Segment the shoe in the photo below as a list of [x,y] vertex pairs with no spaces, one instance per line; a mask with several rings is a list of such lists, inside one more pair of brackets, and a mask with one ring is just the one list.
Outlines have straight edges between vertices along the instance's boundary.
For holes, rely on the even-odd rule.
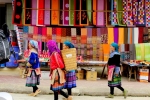
[[124,90],[123,94],[125,99],[127,98],[128,92],[127,90]]
[[66,99],[68,100],[72,100],[72,97],[70,96]]
[[41,90],[38,89],[38,91],[37,89],[33,96],[35,97],[36,96],[40,93],[41,93]]
[[104,98],[114,98],[114,95],[110,94],[109,95]]
[[33,96],[34,94],[35,93],[30,93],[29,96]]

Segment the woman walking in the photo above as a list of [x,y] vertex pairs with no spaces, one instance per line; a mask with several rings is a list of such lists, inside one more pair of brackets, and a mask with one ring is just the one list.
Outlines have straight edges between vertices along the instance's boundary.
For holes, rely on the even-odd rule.
[[61,90],[64,88],[65,78],[65,74],[63,68],[64,70],[64,64],[61,56],[60,51],[58,47],[56,42],[53,40],[49,40],[47,43],[48,51],[49,49],[50,59],[50,74],[51,84],[50,88],[54,93],[54,100],[58,100],[58,95],[59,93],[66,98],[68,99],[66,100],[72,100],[72,97],[68,96],[64,91]]
[[[68,96],[69,94],[71,97],[72,93],[72,88],[75,88],[76,86],[76,75],[75,70],[69,70],[71,71],[67,71],[66,76],[66,81],[64,86],[65,90],[66,88],[68,92]],[[65,41],[63,47],[63,49],[66,49],[75,48],[73,44],[71,42],[67,41]]]
[[110,88],[110,94],[105,98],[113,98],[114,96],[114,87],[116,87],[122,91],[125,99],[127,96],[127,91],[125,90],[124,89],[121,85],[121,80],[120,65],[120,54],[118,50],[119,50],[119,47],[117,43],[112,43],[111,45],[111,49],[110,47],[111,51],[110,56],[108,62],[108,72],[109,70],[108,75],[108,85]]
[[33,40],[30,40],[29,43],[30,54],[29,59],[27,65],[28,71],[26,85],[28,87],[33,87],[33,93],[29,94],[31,96],[35,96],[39,94],[41,92],[40,89],[38,89],[37,85],[41,84],[40,83],[40,73],[41,75],[40,70],[40,66],[38,54],[38,42]]

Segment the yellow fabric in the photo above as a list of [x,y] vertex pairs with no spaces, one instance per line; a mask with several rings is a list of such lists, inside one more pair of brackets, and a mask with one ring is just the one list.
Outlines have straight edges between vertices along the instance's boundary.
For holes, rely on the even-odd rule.
[[119,39],[118,44],[124,44],[124,28],[119,28]]
[[108,28],[108,44],[110,44],[114,42],[114,30],[113,29],[115,28]]
[[104,57],[104,61],[108,61],[110,52],[110,44],[103,44],[103,49]]

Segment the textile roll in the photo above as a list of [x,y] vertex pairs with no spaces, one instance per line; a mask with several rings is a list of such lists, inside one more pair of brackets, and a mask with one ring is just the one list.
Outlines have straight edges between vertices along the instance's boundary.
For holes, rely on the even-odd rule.
[[[45,6],[44,0],[38,0],[38,7],[39,9],[37,13],[38,13],[37,16],[38,14],[37,25],[38,26],[43,26],[44,24],[44,10],[43,10]],[[41,11],[41,9],[42,9],[42,10]]]
[[47,29],[48,28],[44,27],[42,29],[42,42],[46,42],[46,38],[47,34],[45,33],[47,33]]
[[87,43],[92,43],[92,28],[87,28]]
[[59,0],[59,10],[60,8],[59,13],[59,25],[63,25],[64,15],[64,11],[63,10],[65,5],[64,4],[64,0]]
[[133,35],[134,43],[134,44],[138,43],[139,32],[138,28],[133,28],[133,33],[134,37]]
[[103,44],[103,49],[104,57],[104,61],[108,61],[110,52],[110,44]]
[[12,23],[17,25],[21,25],[22,23],[22,17],[21,19],[22,15],[22,6],[23,8],[22,0],[15,0],[14,3],[13,17]]
[[97,28],[92,28],[92,42],[93,44],[97,43]]
[[101,32],[100,28],[97,28],[97,43],[101,43]]
[[96,25],[96,21],[97,17],[96,15],[97,11],[96,13],[97,7],[97,0],[93,0],[93,25]]
[[144,8],[145,4],[145,0],[139,0],[138,3],[138,11],[137,16],[138,14],[137,19],[138,17],[137,21],[137,25],[140,26],[145,26],[146,15],[145,14],[145,6]]
[[[96,16],[97,20],[96,25],[99,26],[104,26],[104,20],[105,22],[104,17],[104,12],[97,12],[97,18]],[[97,10],[104,11],[104,7],[105,3],[103,2],[106,0],[97,0]]]
[[77,42],[77,38],[75,37],[77,37],[76,30],[75,28],[71,28],[71,40],[74,44],[75,43]]
[[62,32],[61,39],[61,43],[65,42],[66,40],[66,28],[62,28]]
[[119,28],[119,39],[118,44],[124,44],[124,28]]
[[86,3],[87,11],[88,9],[87,13],[89,24],[90,25],[92,25],[92,0],[87,0]]
[[37,22],[37,10],[35,9],[39,8],[37,6],[37,1],[39,0],[32,0],[32,13],[31,18],[32,16],[31,25],[34,25],[35,26]]
[[146,21],[146,27],[150,27],[150,9],[149,4],[150,6],[150,0],[145,0],[145,8],[146,18],[147,16]]
[[145,58],[143,58],[147,61],[150,61],[150,52],[149,54],[150,50],[150,43],[144,43],[144,47],[145,49],[144,48],[145,52],[144,50],[145,54]]
[[133,9],[132,7],[133,11],[132,9],[133,15],[133,24],[136,25],[138,20],[137,19],[138,13],[137,15],[138,7],[138,0],[132,0],[132,5]]
[[80,11],[76,11],[76,10],[80,10],[80,0],[74,0],[75,9],[74,14],[74,25],[76,26],[77,24],[77,27],[80,23],[80,19],[81,21],[80,16]]
[[32,6],[32,4],[31,0],[25,0],[24,6],[25,8],[25,10],[24,14],[25,12],[24,17],[25,15],[24,22],[25,25],[30,25],[31,23],[31,9],[26,9],[27,8],[32,8],[31,4]]
[[128,15],[127,20],[127,26],[134,26],[133,24],[133,20],[132,16],[133,18],[132,11],[132,0],[127,0],[127,7],[128,13],[127,17]]
[[59,17],[59,10],[58,12],[59,9],[59,5],[58,7],[59,3],[58,1],[60,0],[51,0],[51,10],[52,8],[51,13],[51,25],[58,25]]
[[[64,11],[63,14],[63,25],[69,25],[69,11]],[[69,10],[69,0],[62,0],[64,1],[63,4],[63,9],[65,10]]]
[[128,28],[124,28],[124,43],[127,44],[128,44]]
[[48,27],[47,28],[47,41],[52,39],[52,28]]
[[118,28],[114,28],[114,42],[117,43],[118,43],[118,39],[119,33],[118,32]]
[[[110,44],[114,42],[114,32],[113,28],[108,28],[108,44]],[[120,33],[119,32],[119,34],[120,34]]]
[[141,44],[135,44],[136,50],[136,60],[142,60],[142,59],[141,46]]
[[70,9],[69,14],[69,25],[72,26],[74,25],[74,2],[76,1],[72,0],[69,0],[69,11]]
[[50,0],[45,0],[45,5],[44,18],[44,25],[50,26],[48,25],[50,25],[50,7],[51,3],[50,5]]
[[[80,0],[80,9],[81,9],[81,12],[80,12],[80,25],[82,26],[83,25],[83,26],[87,26],[88,25],[87,11],[84,11],[84,10],[87,10],[87,7],[86,7],[87,5],[86,5],[87,4],[87,0]],[[83,11],[82,11],[83,10]]]
[[62,33],[61,28],[57,28],[56,31],[56,40],[59,44],[61,41],[61,31]]
[[34,26],[33,33],[34,31],[33,35],[33,39],[36,40],[38,39],[38,27]]
[[81,28],[81,42],[82,44],[86,44],[87,42],[87,28]]
[[139,27],[138,30],[139,28],[139,32],[138,43],[143,43],[144,42],[143,39],[144,27]]

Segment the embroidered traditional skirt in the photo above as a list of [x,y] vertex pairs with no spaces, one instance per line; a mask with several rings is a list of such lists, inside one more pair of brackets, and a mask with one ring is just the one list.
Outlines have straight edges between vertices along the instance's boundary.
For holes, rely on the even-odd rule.
[[108,81],[108,86],[110,87],[114,87],[121,86],[121,75],[116,76],[116,75],[113,74],[113,78],[112,81]]
[[63,89],[64,87],[64,83],[60,84],[62,83],[59,82],[60,78],[58,74],[58,72],[56,72],[56,73],[53,85],[50,86],[50,90],[55,91],[59,91]]
[[35,86],[40,84],[40,76],[38,74],[37,76],[34,70],[32,70],[31,75],[27,77],[26,84],[27,87],[30,87]]
[[76,87],[76,75],[75,71],[71,71],[67,73],[66,76],[66,82],[64,86],[65,89],[69,88],[73,88]]

